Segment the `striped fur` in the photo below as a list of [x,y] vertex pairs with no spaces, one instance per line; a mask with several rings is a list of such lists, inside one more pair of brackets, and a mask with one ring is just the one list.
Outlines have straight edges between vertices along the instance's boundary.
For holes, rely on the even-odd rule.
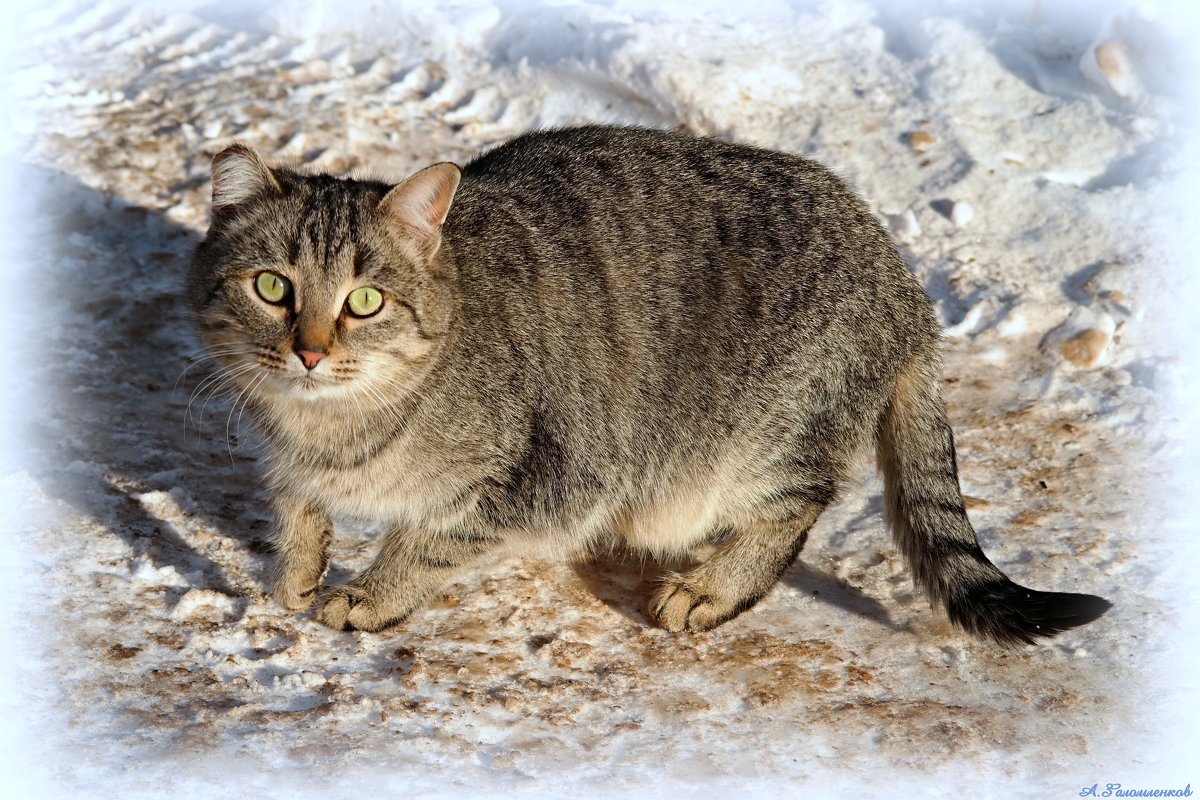
[[[378,630],[405,619],[458,570],[524,548],[570,557],[616,541],[669,560],[716,540],[713,556],[691,571],[668,576],[650,601],[650,616],[670,630],[706,630],[757,603],[793,562],[821,511],[836,499],[861,452],[876,444],[886,483],[887,516],[918,583],[966,630],[1004,642],[1022,642],[1091,620],[1108,606],[1098,598],[1030,592],[1013,584],[983,556],[962,506],[951,434],[939,394],[939,330],[928,299],[862,201],[829,171],[807,159],[711,140],[649,130],[593,127],[524,135],[459,168],[435,164],[397,186],[268,168],[250,149],[235,145],[214,159],[214,221],[193,262],[188,291],[202,339],[266,440],[276,515],[277,600],[289,609],[307,608],[323,578],[334,516],[360,517],[384,528],[378,559],[361,575],[316,597],[317,619],[333,627]],[[255,278],[265,269],[287,279],[291,294],[272,304],[256,293]],[[348,296],[364,286],[383,293],[383,307],[366,318],[348,312]]]
[[968,518],[959,487],[953,436],[940,396],[940,372],[936,353],[931,353],[902,371],[879,425],[878,456],[885,483],[885,516],[918,584],[935,604],[944,606],[952,622],[974,634],[1006,643],[1033,643],[1037,637],[1045,637],[1095,620],[1111,606],[1106,600],[1088,595],[1040,592],[1022,587],[1009,580],[984,554]]

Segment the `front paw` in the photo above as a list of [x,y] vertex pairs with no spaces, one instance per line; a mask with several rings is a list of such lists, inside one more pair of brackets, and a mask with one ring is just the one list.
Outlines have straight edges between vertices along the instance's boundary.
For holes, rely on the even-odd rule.
[[352,583],[329,589],[320,596],[316,617],[318,622],[336,630],[347,631],[354,630],[372,632],[379,631],[400,623],[408,616],[409,611],[394,603],[387,603],[386,599],[363,586]]
[[320,576],[315,579],[294,572],[283,574],[275,583],[271,593],[274,600],[286,609],[293,611],[301,611],[311,606],[316,598],[321,586]]

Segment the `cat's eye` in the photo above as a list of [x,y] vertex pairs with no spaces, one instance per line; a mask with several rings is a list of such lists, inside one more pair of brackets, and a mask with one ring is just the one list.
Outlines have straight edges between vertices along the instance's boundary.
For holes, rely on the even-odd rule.
[[371,316],[379,311],[383,304],[383,296],[377,289],[369,287],[362,287],[351,292],[346,301],[346,308],[353,316],[364,317]]
[[265,271],[258,274],[255,280],[255,288],[261,298],[267,302],[274,304],[282,303],[288,295],[290,290],[290,282],[282,276],[269,271]]

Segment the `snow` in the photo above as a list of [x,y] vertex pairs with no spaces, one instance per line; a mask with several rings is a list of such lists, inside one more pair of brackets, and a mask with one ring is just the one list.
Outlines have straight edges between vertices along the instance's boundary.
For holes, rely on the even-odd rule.
[[[3,81],[9,111],[0,139],[12,265],[5,270],[5,458],[0,478],[9,548],[2,561],[6,644],[0,693],[12,796],[346,796],[374,791],[429,796],[711,796],[1069,796],[1094,783],[1168,789],[1195,782],[1198,542],[1190,499],[1199,431],[1195,259],[1195,100],[1182,94],[1196,69],[1195,28],[1177,6],[1147,4],[762,2],[520,4],[483,0],[399,6],[318,2],[128,4],[97,0],[18,13]],[[1041,588],[1095,592],[1116,602],[1106,618],[1040,647],[1007,652],[958,634],[916,594],[882,526],[878,483],[864,463],[862,484],[822,518],[799,561],[759,606],[709,635],[673,636],[650,626],[643,612],[657,567],[613,558],[589,567],[518,558],[459,577],[431,608],[386,635],[335,633],[277,607],[266,597],[268,507],[257,481],[257,443],[209,380],[181,298],[189,251],[206,226],[209,157],[236,138],[293,164],[398,177],[435,160],[460,160],[528,129],[595,121],[667,126],[815,156],[855,183],[890,228],[947,324],[946,389],[970,511],[986,551],[1017,580]],[[371,559],[372,531],[340,526],[331,581],[343,581]]]

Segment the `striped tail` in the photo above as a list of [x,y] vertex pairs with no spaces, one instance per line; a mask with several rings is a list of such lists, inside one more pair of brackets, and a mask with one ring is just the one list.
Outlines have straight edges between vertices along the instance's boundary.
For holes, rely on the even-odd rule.
[[1036,639],[1091,622],[1111,608],[1109,601],[1090,595],[1036,591],[1016,584],[986,558],[967,516],[959,487],[953,437],[941,397],[938,362],[911,366],[902,374],[881,420],[878,453],[884,480],[885,516],[897,544],[907,559],[915,580],[934,603],[944,605],[951,621],[974,635],[995,640],[1003,644],[1034,643]]

